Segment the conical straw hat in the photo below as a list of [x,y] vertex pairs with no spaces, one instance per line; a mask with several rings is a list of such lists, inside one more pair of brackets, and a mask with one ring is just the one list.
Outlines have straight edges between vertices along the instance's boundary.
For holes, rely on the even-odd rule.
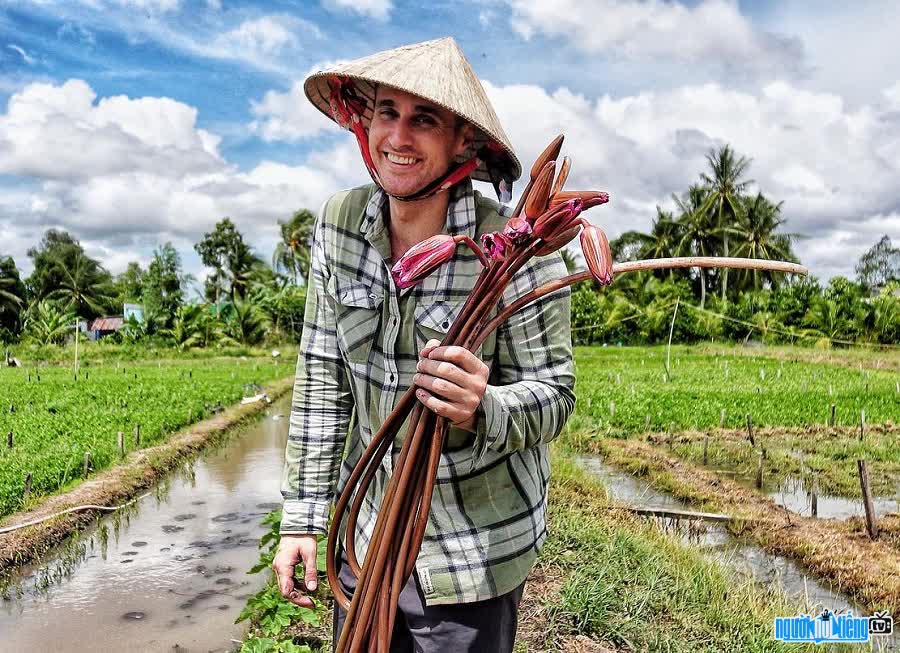
[[[481,84],[455,40],[451,36],[384,51],[312,74],[305,80],[304,89],[308,99],[324,114],[334,121],[330,111],[328,77],[335,74],[351,78],[366,106],[362,119],[367,130],[373,114],[376,86],[382,84],[422,97],[455,113],[474,125],[479,132],[470,147],[458,160],[463,161],[474,155],[491,138],[508,153],[508,166],[502,171],[514,180],[521,176],[521,166]],[[483,161],[472,174],[473,179],[491,182],[491,177]]]

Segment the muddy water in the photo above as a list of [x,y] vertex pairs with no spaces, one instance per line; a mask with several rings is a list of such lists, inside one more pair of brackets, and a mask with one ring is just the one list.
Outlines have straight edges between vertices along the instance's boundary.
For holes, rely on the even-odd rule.
[[100,525],[36,565],[22,570],[7,593],[12,596],[0,600],[0,649],[5,653],[23,651],[233,651],[247,624],[233,624],[248,597],[262,586],[265,574],[247,575],[258,556],[258,541],[264,530],[259,521],[278,504],[281,464],[287,433],[289,398],[270,405],[263,419],[249,426],[190,466],[171,476],[163,490],[141,499],[127,521],[104,518]]
[[[754,578],[758,582],[779,587],[784,593],[799,603],[808,613],[819,612],[824,608],[837,612],[851,610],[857,615],[870,614],[862,606],[810,576],[792,559],[767,553],[758,546],[740,541],[733,537],[721,526],[695,522],[673,529],[676,535],[697,546],[704,554]],[[600,457],[582,456],[577,461],[603,482],[612,499],[627,505],[683,510],[691,510],[691,506],[667,493],[654,489],[645,481],[604,463]],[[873,638],[875,651],[900,651],[900,636],[896,634],[890,638]]]

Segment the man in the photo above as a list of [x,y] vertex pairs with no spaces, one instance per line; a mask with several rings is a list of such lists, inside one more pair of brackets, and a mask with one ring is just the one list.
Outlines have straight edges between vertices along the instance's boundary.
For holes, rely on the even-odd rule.
[[[519,311],[474,353],[459,347],[439,347],[482,269],[477,257],[464,251],[412,289],[398,290],[391,278],[390,267],[410,246],[439,233],[479,235],[502,229],[510,210],[473,191],[470,177],[491,182],[504,200],[522,170],[476,76],[453,39],[441,39],[377,54],[308,78],[305,93],[320,110],[354,132],[374,184],[336,194],[325,203],[317,221],[282,489],[285,500],[279,549],[273,564],[282,594],[298,605],[312,607],[308,593],[316,590],[316,535],[327,533],[329,510],[361,454],[405,390],[415,383],[420,401],[452,423],[440,462],[427,529],[414,572],[401,594],[392,643],[393,651],[511,651],[515,638],[517,610],[527,576],[546,537],[545,514],[549,465],[548,442],[558,435],[574,406],[568,294],[562,293]],[[356,530],[356,556],[363,561],[382,497],[406,433],[404,425],[363,502]],[[560,256],[555,254],[524,266],[511,282],[500,304],[505,305],[536,285],[566,275]],[[341,582],[349,595],[357,584],[342,555]],[[335,605],[335,644],[346,614]],[[293,580],[296,566],[303,568],[302,583]]]

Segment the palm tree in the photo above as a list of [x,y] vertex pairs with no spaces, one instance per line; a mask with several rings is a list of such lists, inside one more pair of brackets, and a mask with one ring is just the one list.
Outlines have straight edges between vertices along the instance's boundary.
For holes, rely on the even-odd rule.
[[[683,255],[708,256],[714,254],[719,240],[720,229],[716,223],[710,219],[710,214],[702,208],[708,203],[709,189],[693,184],[683,198],[672,195],[681,214],[678,219],[679,231],[679,238],[672,255]],[[706,291],[707,285],[705,268],[699,268],[701,288],[701,296],[700,309],[705,306]]]
[[296,286],[301,278],[304,282],[308,274],[310,262],[310,253],[309,244],[315,220],[315,216],[305,208],[295,212],[288,222],[278,221],[281,233],[281,239],[277,244],[273,254],[272,267],[277,271],[282,271],[292,276]]
[[[777,260],[798,261],[791,248],[791,241],[799,237],[797,233],[776,233],[777,229],[785,223],[786,219],[781,216],[782,201],[775,205],[760,193],[753,198],[742,198],[738,224],[737,228],[727,228],[726,233],[738,234],[740,238],[734,252],[735,256],[768,260]],[[756,290],[761,289],[763,281],[768,281],[772,288],[776,288],[784,275],[768,271],[744,270],[741,275],[744,287],[749,286]]]
[[0,310],[7,308],[15,310],[19,308],[24,304],[24,300],[15,293],[15,289],[17,284],[15,279],[11,277],[0,277]]
[[[709,192],[701,211],[712,213],[723,237],[723,255],[729,257],[729,232],[725,230],[729,217],[732,224],[736,222],[739,211],[739,196],[753,180],[743,179],[751,161],[745,157],[736,155],[729,145],[725,145],[717,150],[711,150],[706,156],[711,174],[702,173],[701,178],[706,185]],[[728,269],[724,268],[722,280],[722,300],[725,300],[727,291]]]
[[76,316],[72,311],[61,311],[55,303],[46,300],[32,304],[28,311],[25,322],[25,328],[29,338],[40,345],[59,344],[64,342],[69,332],[73,329]]
[[231,338],[244,345],[251,345],[259,343],[265,337],[266,331],[271,324],[268,318],[262,310],[249,300],[235,300],[232,304],[232,314],[227,323],[226,332]]
[[652,224],[649,234],[638,231],[627,231],[623,233],[610,244],[615,260],[628,260],[644,258],[660,258],[672,256],[679,239],[679,226],[671,212],[665,211],[656,206],[657,214]]
[[90,317],[105,313],[105,307],[111,304],[114,298],[114,290],[106,273],[94,260],[79,252],[72,261],[72,266],[68,267],[60,261],[56,262],[57,269],[61,276],[60,287],[48,293],[47,298],[61,300],[66,309],[73,309],[78,316]]

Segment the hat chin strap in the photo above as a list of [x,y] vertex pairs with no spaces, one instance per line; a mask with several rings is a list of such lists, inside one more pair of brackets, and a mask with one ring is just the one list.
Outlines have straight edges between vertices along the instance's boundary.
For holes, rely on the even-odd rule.
[[[357,94],[352,80],[334,75],[328,78],[328,83],[331,90],[330,105],[332,116],[341,127],[351,130],[355,136],[365,164],[372,179],[386,194],[400,201],[415,201],[427,198],[449,189],[473,173],[483,160],[488,160],[496,156],[497,146],[484,145],[476,155],[461,163],[453,164],[446,174],[433,180],[414,193],[403,195],[395,195],[388,192],[384,187],[377,172],[368,144],[368,132],[363,124],[362,115],[366,104]],[[511,179],[504,184],[493,183],[501,201],[509,201],[508,197],[511,193]]]

